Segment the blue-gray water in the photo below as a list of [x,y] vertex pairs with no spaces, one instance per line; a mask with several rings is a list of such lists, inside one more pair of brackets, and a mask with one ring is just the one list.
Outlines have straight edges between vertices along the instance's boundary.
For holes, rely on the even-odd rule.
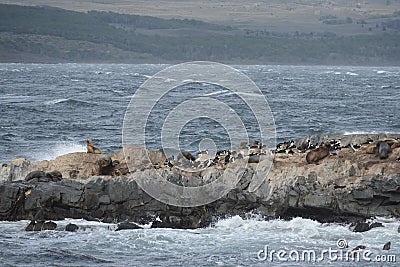
[[[22,231],[28,222],[0,222],[0,266],[236,266],[269,266],[270,262],[257,260],[257,252],[268,245],[270,249],[301,250],[314,249],[318,252],[327,248],[337,249],[336,243],[337,239],[347,239],[350,248],[363,244],[372,251],[373,255],[395,254],[399,258],[400,246],[400,235],[397,231],[400,221],[381,218],[386,227],[374,229],[366,233],[353,233],[345,226],[335,224],[323,225],[309,220],[297,219],[287,222],[277,220],[266,222],[255,219],[244,220],[235,217],[219,221],[215,226],[204,229],[192,230],[151,229],[120,232],[114,232],[115,225],[78,221],[72,222],[87,226],[86,230],[74,234],[61,231],[67,222],[58,222],[60,231],[50,232],[30,233]],[[69,64],[44,65],[28,64],[0,64],[0,162],[7,162],[16,157],[25,157],[33,161],[52,158],[72,151],[85,151],[85,139],[90,138],[106,152],[114,152],[120,149],[123,117],[131,97],[140,85],[152,75],[166,67],[166,65],[103,65]],[[265,66],[235,66],[255,81],[268,101],[275,119],[278,141],[286,140],[321,133],[385,132],[400,132],[400,104],[400,67],[376,67]],[[225,132],[217,125],[202,121],[192,121],[182,132],[182,144],[193,150],[197,144],[196,140],[206,137],[212,138],[221,148],[227,146]],[[158,116],[157,112],[165,112],[165,108],[186,97],[176,90],[159,103],[160,107],[149,123],[147,144],[153,148],[160,148],[158,133],[163,116]],[[193,95],[211,96],[221,100],[230,101],[229,95],[223,88],[208,87],[201,89],[193,88]],[[244,116],[251,135],[257,136],[257,129],[251,119],[247,119],[246,110],[238,105],[236,111]],[[384,253],[381,248],[389,239],[392,243],[392,250]],[[284,265],[302,266],[304,262],[290,262]],[[368,265],[364,261],[360,266]]]
[[[58,231],[24,232],[23,230],[29,221],[0,222],[0,266],[172,266],[269,266],[273,265],[292,266],[397,266],[396,263],[376,263],[376,257],[395,255],[398,262],[400,258],[400,235],[397,231],[398,221],[381,218],[377,220],[383,222],[384,228],[376,228],[364,233],[355,233],[350,231],[347,225],[321,224],[310,220],[297,218],[287,222],[278,220],[262,221],[255,218],[244,220],[238,217],[228,219],[220,220],[214,227],[192,230],[154,229],[133,230],[114,232],[115,225],[77,220],[58,221]],[[264,250],[267,245],[269,252],[283,250],[287,252],[296,251],[301,255],[305,251],[314,251],[316,262],[290,260],[288,253],[285,257],[288,261],[279,261],[275,253],[272,262],[261,254],[261,261],[257,255],[260,250]],[[347,261],[345,255],[358,245],[365,245],[370,253],[365,260],[360,257],[360,262]],[[62,229],[70,222],[87,228],[75,233],[66,232]],[[340,250],[336,244],[339,239],[345,240],[350,248]],[[392,249],[384,252],[382,248],[387,241],[391,241]],[[335,250],[330,259],[327,254],[321,257],[322,250]],[[340,252],[344,259],[339,258]]]
[[[102,65],[68,64],[45,65],[27,64],[0,64],[0,162],[6,162],[16,157],[25,157],[31,160],[49,159],[64,153],[77,150],[85,150],[85,139],[92,138],[95,144],[107,152],[114,152],[121,148],[121,137],[124,114],[132,96],[139,86],[150,76],[167,67],[166,65]],[[400,95],[400,68],[376,67],[269,66],[235,66],[255,81],[267,99],[275,119],[278,141],[293,139],[307,135],[323,133],[381,132],[400,132],[400,106],[398,102]],[[214,125],[208,125],[196,120],[183,129],[181,137],[184,146],[205,137],[211,137],[222,149],[227,147],[225,132]],[[157,137],[163,121],[164,108],[175,101],[183,101],[187,95],[187,91],[181,94],[176,90],[157,105],[149,123],[147,145],[158,150],[161,146]],[[230,95],[220,88],[207,87],[200,90],[193,90],[196,94],[214,97],[222,101],[229,101]],[[240,114],[246,114],[244,106],[238,105],[235,111]],[[249,132],[256,134],[257,128],[252,129],[252,120],[243,120],[249,122]]]

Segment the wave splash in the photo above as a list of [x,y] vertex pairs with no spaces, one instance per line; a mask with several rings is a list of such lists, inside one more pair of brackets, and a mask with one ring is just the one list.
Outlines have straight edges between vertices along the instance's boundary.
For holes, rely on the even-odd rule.
[[86,146],[82,144],[66,141],[64,142],[59,142],[53,145],[50,145],[46,148],[40,151],[35,153],[32,157],[33,161],[51,160],[56,158],[56,157],[71,153],[78,152],[86,152]]

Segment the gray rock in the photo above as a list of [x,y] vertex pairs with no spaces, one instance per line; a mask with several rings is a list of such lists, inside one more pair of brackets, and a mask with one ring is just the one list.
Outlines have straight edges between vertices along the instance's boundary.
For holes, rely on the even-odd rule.
[[66,224],[65,231],[74,232],[78,231],[79,229],[79,227],[77,225],[70,223],[67,225]]
[[383,246],[382,250],[390,250],[391,246],[391,242],[390,241],[388,242]]
[[373,222],[375,223],[370,224],[369,228],[371,229],[379,227],[384,227],[382,223],[377,222]]
[[[249,164],[241,169],[234,166],[239,160],[227,165],[216,165],[196,173],[181,170],[176,167],[161,167],[166,158],[159,152],[149,153],[159,165],[159,169],[143,167],[147,154],[146,150],[138,148],[130,148],[138,158],[131,158],[136,168],[131,176],[90,176],[98,172],[98,155],[83,153],[75,153],[63,156],[51,162],[32,163],[48,175],[41,173],[28,181],[0,181],[0,220],[52,220],[68,218],[100,219],[105,222],[135,221],[141,224],[153,222],[153,227],[191,228],[204,227],[217,218],[236,215],[244,216],[249,212],[255,211],[268,218],[287,218],[298,216],[315,219],[324,222],[359,222],[374,216],[390,216],[397,217],[400,212],[400,178],[396,160],[400,148],[395,148],[392,153],[396,155],[385,160],[381,160],[363,152],[363,148],[356,150],[343,148],[337,156],[333,155],[327,158],[319,165],[308,166],[305,159],[305,153],[283,154],[275,155],[273,168],[261,185],[253,186],[257,164]],[[173,207],[155,200],[140,188],[135,181],[138,177],[152,178],[156,175],[161,175],[164,179],[180,185],[197,186],[210,183],[220,178],[223,173],[234,179],[240,175],[240,179],[233,189],[220,199],[203,206],[188,208]],[[363,137],[350,137],[336,136],[334,137],[351,143],[363,142]],[[377,225],[360,224],[353,227],[357,231],[368,230]],[[119,151],[111,157],[125,165],[123,155]],[[68,173],[74,170],[79,171],[81,180],[71,178]],[[319,143],[332,136],[313,137],[312,142]],[[59,170],[64,178],[60,180],[54,170]],[[11,164],[2,167],[3,175],[8,170]],[[155,221],[158,216],[162,222]],[[83,163],[88,160],[88,164]]]
[[248,159],[248,163],[259,163],[260,161],[260,155],[250,155]]
[[128,230],[137,229],[141,229],[143,228],[134,223],[126,222],[121,222],[123,223],[119,223],[117,229],[114,231]]
[[11,163],[9,164],[2,164],[0,171],[0,181],[19,181],[23,180],[30,171],[31,168],[31,164],[27,159],[23,158],[16,158],[18,159],[13,159]]
[[41,221],[35,222],[37,221],[31,221],[25,229],[25,231],[36,231],[51,230],[55,230],[57,226],[57,224],[51,221],[45,222],[46,221]]
[[369,224],[364,222],[361,222],[356,224],[352,231],[355,232],[364,232],[370,230],[370,226]]

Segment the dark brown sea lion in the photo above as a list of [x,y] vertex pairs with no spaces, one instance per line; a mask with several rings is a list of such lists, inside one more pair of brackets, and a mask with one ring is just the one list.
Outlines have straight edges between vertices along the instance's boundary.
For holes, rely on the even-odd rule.
[[28,173],[25,178],[25,181],[29,181],[35,178],[40,179],[38,178],[46,177],[46,173],[42,171],[33,171],[29,173]]
[[195,161],[196,159],[190,152],[186,151],[182,151],[180,156],[179,154],[178,157],[178,161],[181,157],[182,159],[182,156],[186,158],[186,159],[191,161]]
[[383,141],[379,141],[377,144],[378,149],[377,156],[381,159],[387,159],[389,155],[392,151],[391,147],[390,146],[387,142]]
[[98,148],[93,146],[93,144],[91,140],[89,138],[87,141],[87,153],[100,154],[102,154],[101,150]]
[[318,162],[329,155],[331,144],[328,142],[323,145],[307,153],[306,158],[308,164],[309,164],[313,163],[318,164]]
[[108,156],[107,156],[100,158],[97,162],[99,166],[99,174],[102,175],[112,175],[114,168],[112,159]]
[[57,171],[51,171],[53,172],[46,173],[46,177],[50,179],[50,180],[55,182],[60,181],[62,180],[62,176],[61,172]]

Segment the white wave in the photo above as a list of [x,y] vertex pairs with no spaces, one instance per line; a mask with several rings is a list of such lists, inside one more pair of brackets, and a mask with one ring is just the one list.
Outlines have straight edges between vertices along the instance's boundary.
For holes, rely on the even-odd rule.
[[369,134],[367,132],[363,131],[352,131],[348,132],[344,132],[343,135],[348,135],[363,134]]
[[44,104],[47,105],[52,105],[65,102],[69,100],[69,99],[62,98],[60,99],[56,99],[47,101],[46,100]]
[[198,82],[198,81],[191,79],[186,79],[181,82],[183,83],[194,83]]
[[270,220],[266,221],[260,216],[255,216],[249,219],[244,219],[239,216],[235,216],[230,218],[220,220],[215,224],[215,228],[219,229],[228,230],[236,229],[245,230],[253,229],[254,230],[279,230],[300,231],[305,229],[309,229],[319,227],[321,223],[308,219],[299,218],[295,218],[289,221],[279,220],[281,219]]
[[337,72],[337,71],[333,73],[336,75],[340,75],[341,73],[342,72]]
[[205,94],[203,95],[205,96],[209,96],[221,94],[228,92],[230,91],[227,90],[222,90],[218,91]]
[[168,78],[163,81],[166,83],[168,83],[176,81],[176,79],[174,79]]
[[380,70],[379,70],[375,73],[379,74],[383,74],[390,73],[388,71]]
[[347,131],[349,132],[344,132],[343,135],[348,135],[365,134],[381,134],[379,133],[388,134],[396,134],[395,132],[383,131],[378,131],[380,132],[374,131]]
[[359,74],[352,72],[346,72],[346,75],[354,76],[358,76]]
[[32,154],[33,161],[50,160],[54,159],[59,156],[71,153],[78,152],[86,152],[86,146],[78,143],[70,142],[59,142],[59,143],[52,145],[50,145],[42,150],[42,151],[38,152],[33,155]]

